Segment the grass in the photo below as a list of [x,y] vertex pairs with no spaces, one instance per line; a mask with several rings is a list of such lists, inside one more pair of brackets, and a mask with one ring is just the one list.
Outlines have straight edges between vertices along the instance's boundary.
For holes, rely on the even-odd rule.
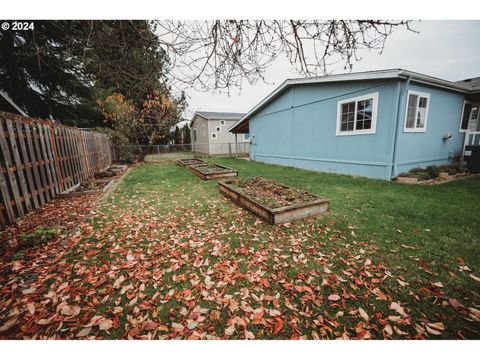
[[[69,283],[68,303],[81,306],[80,320],[60,317],[50,324],[29,331],[27,326],[17,328],[12,337],[40,335],[45,336],[76,337],[94,315],[113,322],[112,329],[103,330],[93,325],[90,335],[99,338],[264,338],[268,339],[309,338],[479,338],[478,315],[480,284],[476,279],[480,271],[478,215],[480,211],[480,178],[474,177],[433,186],[416,186],[315,172],[226,158],[216,158],[207,160],[237,169],[241,177],[261,176],[331,199],[330,212],[326,216],[279,226],[268,225],[221,196],[216,181],[201,181],[189,171],[170,162],[137,165],[85,224],[77,242],[47,276],[48,288],[42,292],[57,291],[62,284]],[[44,319],[55,312],[56,306],[42,301],[40,295],[35,305]],[[15,262],[28,264],[30,254]],[[20,293],[17,302],[27,303]],[[31,323],[28,313],[24,321]],[[18,286],[10,279],[9,286]]]
[[191,153],[193,152],[171,152],[169,153],[151,154],[146,156],[145,158],[145,162],[169,161],[179,159],[191,158],[196,157]]

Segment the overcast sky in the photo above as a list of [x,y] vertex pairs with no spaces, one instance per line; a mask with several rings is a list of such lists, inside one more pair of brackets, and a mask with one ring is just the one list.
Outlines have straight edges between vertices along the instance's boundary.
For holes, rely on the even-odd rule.
[[[480,21],[423,21],[414,23],[412,27],[421,33],[417,34],[402,29],[396,30],[387,40],[385,48],[381,56],[377,51],[363,52],[361,61],[354,63],[353,72],[360,71],[394,68],[402,68],[454,81],[472,77],[480,76]],[[285,60],[279,60],[267,70],[265,78],[270,84],[259,82],[252,86],[246,82],[241,89],[232,89],[230,96],[189,90],[186,91],[189,103],[187,117],[189,117],[197,110],[247,112],[287,78],[299,77],[298,73],[291,71],[292,66]],[[331,69],[335,73],[343,73],[342,63]]]

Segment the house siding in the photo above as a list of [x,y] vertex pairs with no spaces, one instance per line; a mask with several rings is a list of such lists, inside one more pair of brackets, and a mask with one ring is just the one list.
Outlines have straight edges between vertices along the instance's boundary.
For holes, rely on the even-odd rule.
[[[192,145],[192,151],[200,153],[209,154],[210,151],[209,146],[209,137],[208,120],[200,116],[196,115],[193,120],[191,129],[192,135],[191,133]],[[197,141],[194,141],[193,130],[196,129],[197,135]]]
[[[237,120],[223,120],[225,123],[221,125],[222,119],[208,120],[201,116],[196,115],[192,124],[191,130],[192,132],[192,150],[195,152],[212,155],[220,155],[235,154],[235,134],[228,132],[228,128],[234,124]],[[245,153],[249,153],[249,145],[240,134],[237,139],[239,152]],[[195,128],[197,131],[197,141],[193,141],[193,132]],[[216,138],[212,138],[212,133],[216,133]],[[220,127],[220,132],[216,131],[216,127]]]
[[[379,81],[348,82],[324,84],[302,85],[289,88],[268,104],[249,120],[250,134],[254,136],[250,153],[252,160],[321,171],[363,176],[382,179],[390,179],[393,141],[395,126],[396,110],[398,106],[398,80],[383,80]],[[344,136],[336,136],[337,114],[337,102],[343,100],[377,92],[379,96],[378,102],[376,134],[368,134]]]
[[[404,132],[406,107],[408,102],[407,95],[403,97],[399,115],[399,124],[396,148],[396,164],[393,174],[395,176],[403,172],[406,172],[415,167],[425,167],[431,165],[440,165],[449,163],[462,155],[463,146],[465,134],[460,131],[460,120],[462,113],[465,96],[464,94],[411,82],[406,89],[430,94],[430,103],[428,109],[428,114],[426,128],[426,132]],[[448,140],[443,140],[443,136],[450,132],[453,137]]]
[[[209,120],[210,136],[209,140],[210,144],[210,154],[212,155],[235,154],[235,134],[228,132],[229,127],[230,127],[238,120],[224,120],[225,124],[221,126],[221,120]],[[240,144],[238,148],[244,151],[242,152],[248,153],[248,143],[246,143],[240,134],[237,138],[237,142]],[[217,138],[212,138],[211,134],[215,132],[217,134]],[[216,132],[216,127],[220,127],[220,132]]]

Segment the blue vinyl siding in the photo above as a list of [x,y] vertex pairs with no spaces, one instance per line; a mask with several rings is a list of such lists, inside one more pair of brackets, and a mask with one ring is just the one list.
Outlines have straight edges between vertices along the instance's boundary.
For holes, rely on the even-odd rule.
[[[397,81],[389,80],[385,81],[373,81],[304,85],[290,88],[267,105],[250,119],[250,134],[255,135],[251,152],[252,160],[322,171],[364,176],[383,179],[389,179],[391,170],[391,141],[394,130],[394,123],[392,113],[396,114],[397,102]],[[359,135],[336,136],[337,112],[337,102],[342,100],[379,92],[376,133]]]
[[[463,94],[413,83],[395,79],[301,85],[290,87],[267,104],[257,113],[252,116],[249,122],[250,134],[253,138],[250,154],[252,160],[320,171],[347,174],[388,180],[397,175],[414,167],[435,164],[444,164],[454,157],[461,155],[464,135],[458,131],[464,98]],[[340,136],[336,135],[338,101],[365,95],[378,92],[377,121],[375,134],[367,134]],[[404,133],[404,125],[407,96],[407,90],[412,90],[429,93],[430,97],[426,133]],[[450,131],[453,139],[445,141],[441,138]]]
[[[459,132],[460,126],[460,119],[462,112],[465,97],[463,94],[424,85],[418,84],[412,82],[407,89],[430,94],[430,101],[426,128],[426,132],[422,133],[414,133],[404,132],[404,126],[406,106],[406,97],[400,109],[400,131],[397,144],[397,163],[395,175],[408,171],[415,167],[425,167],[429,165],[437,165],[446,164],[451,161],[456,157],[460,157],[462,153],[464,138],[464,133]],[[448,140],[443,140],[443,136],[451,132],[452,138]]]

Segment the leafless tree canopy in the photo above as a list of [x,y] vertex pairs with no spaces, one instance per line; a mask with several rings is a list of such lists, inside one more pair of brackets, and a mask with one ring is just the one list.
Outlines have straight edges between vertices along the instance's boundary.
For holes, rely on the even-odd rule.
[[404,27],[410,30],[409,21],[357,20],[340,21],[336,20],[325,21],[309,20],[278,20],[274,21],[254,20],[227,20],[225,21],[156,21],[153,26],[162,47],[166,50],[171,62],[170,74],[174,84],[192,87],[203,90],[227,90],[234,86],[241,86],[243,79],[253,84],[260,80],[264,80],[263,76],[267,67],[280,56],[286,56],[296,71],[302,76],[328,75],[330,65],[343,61],[345,70],[351,70],[355,61],[359,60],[359,50],[370,49],[382,52],[387,38],[397,27]]

